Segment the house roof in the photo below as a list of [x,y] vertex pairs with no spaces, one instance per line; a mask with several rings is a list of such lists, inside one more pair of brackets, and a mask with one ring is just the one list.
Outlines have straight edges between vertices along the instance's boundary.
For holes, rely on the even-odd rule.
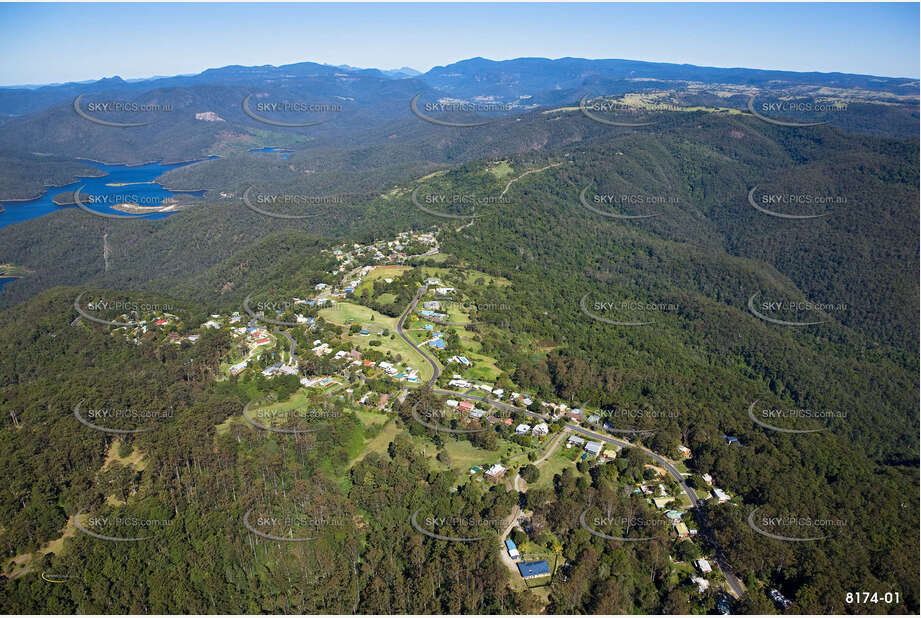
[[520,573],[523,578],[535,577],[550,574],[550,570],[547,561],[541,560],[542,561],[522,562],[517,563],[518,568]]

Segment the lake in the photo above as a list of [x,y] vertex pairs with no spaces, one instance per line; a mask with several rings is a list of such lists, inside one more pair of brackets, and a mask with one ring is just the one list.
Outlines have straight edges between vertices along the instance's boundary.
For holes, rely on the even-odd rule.
[[264,147],[260,148],[249,149],[249,152],[271,153],[278,153],[281,155],[281,159],[287,159],[290,153],[295,152],[291,149],[278,147]]
[[[100,212],[125,215],[129,214],[110,207],[122,203],[133,203],[142,206],[159,206],[163,200],[175,195],[188,195],[203,196],[204,191],[170,191],[153,181],[165,172],[197,162],[191,161],[171,164],[153,163],[135,166],[121,165],[112,165],[81,159],[86,163],[95,167],[105,175],[97,177],[78,177],[78,181],[62,186],[49,188],[43,195],[33,200],[0,202],[5,211],[0,214],[0,227],[37,218],[62,208],[78,208],[74,205],[64,206],[55,205],[53,201],[54,196],[64,192],[72,192],[85,185],[80,194],[89,196],[92,201],[84,200],[85,206]],[[149,220],[163,218],[177,211],[135,215]],[[213,156],[208,159],[218,158]]]

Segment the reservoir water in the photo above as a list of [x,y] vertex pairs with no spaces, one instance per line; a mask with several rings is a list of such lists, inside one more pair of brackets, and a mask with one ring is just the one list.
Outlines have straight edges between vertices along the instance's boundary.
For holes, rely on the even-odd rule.
[[[78,177],[78,181],[62,186],[48,188],[40,197],[26,201],[10,201],[0,202],[4,210],[0,215],[0,227],[36,218],[62,208],[77,208],[76,205],[59,206],[53,203],[54,196],[64,192],[72,193],[81,186],[80,194],[91,196],[82,202],[88,207],[96,211],[122,215],[131,214],[111,208],[120,203],[132,203],[142,206],[159,206],[167,198],[177,195],[191,195],[202,196],[205,191],[168,191],[154,180],[167,171],[198,162],[192,161],[171,164],[153,163],[138,166],[112,165],[81,159],[86,163],[97,168],[104,175],[95,177]],[[134,215],[146,219],[160,219],[176,211]]]

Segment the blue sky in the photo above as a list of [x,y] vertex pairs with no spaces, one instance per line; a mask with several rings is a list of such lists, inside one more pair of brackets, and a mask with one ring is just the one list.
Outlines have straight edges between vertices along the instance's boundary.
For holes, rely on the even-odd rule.
[[117,75],[126,78],[193,73],[230,64],[257,65],[310,61],[387,69],[406,65],[422,70],[476,56],[497,59],[531,56],[635,59],[712,66],[855,73],[919,78],[919,3],[886,4],[426,4],[0,4],[0,85],[29,84],[95,79]]

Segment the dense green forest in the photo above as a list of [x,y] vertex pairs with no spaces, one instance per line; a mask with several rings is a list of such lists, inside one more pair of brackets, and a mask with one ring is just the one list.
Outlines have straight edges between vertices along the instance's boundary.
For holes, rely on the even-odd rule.
[[[241,415],[248,401],[296,398],[296,378],[226,377],[220,368],[235,351],[226,331],[204,329],[195,345],[145,337],[136,343],[107,327],[79,318],[73,300],[83,291],[169,305],[193,329],[214,313],[242,312],[244,298],[284,303],[334,279],[333,247],[388,239],[405,230],[437,230],[442,256],[413,262],[502,278],[504,283],[474,281],[464,296],[477,310],[467,331],[501,371],[500,385],[573,406],[666,412],[633,418],[629,430],[646,430],[635,443],[672,458],[686,444],[694,478],[708,472],[739,499],[695,511],[750,592],[735,609],[745,613],[775,613],[763,589],[780,588],[802,613],[918,612],[918,357],[918,141],[850,132],[833,126],[791,131],[745,116],[696,112],[662,116],[653,129],[607,128],[571,111],[525,113],[484,130],[449,130],[433,141],[434,128],[391,119],[368,134],[280,142],[298,149],[288,161],[237,151],[166,175],[168,187],[208,187],[207,200],[160,221],[111,221],[69,208],[0,230],[0,262],[28,270],[0,293],[0,475],[0,545],[7,574],[12,560],[63,537],[35,571],[3,580],[0,607],[7,612],[68,613],[699,613],[715,611],[715,595],[696,595],[688,578],[670,567],[668,538],[657,531],[649,543],[618,544],[588,533],[578,519],[587,508],[652,516],[652,510],[622,487],[642,480],[647,460],[641,448],[625,449],[613,465],[566,468],[547,485],[519,494],[501,485],[459,481],[419,446],[455,440],[488,450],[511,431],[504,427],[468,438],[433,434],[412,421],[411,406],[434,395],[414,390],[388,416],[393,434],[379,451],[362,453],[363,444],[384,432],[333,398],[309,403],[333,407],[332,419],[293,436],[254,428]],[[534,512],[525,539],[556,554],[561,569],[542,593],[507,586],[510,575],[497,555],[496,526],[480,531],[489,541],[456,544],[420,534],[410,525],[414,512],[502,521],[518,506]],[[275,193],[330,196],[347,188],[363,198],[316,206],[311,219],[292,221],[261,216],[239,201],[248,186]],[[846,522],[817,543],[786,543],[757,535],[747,521],[754,508],[769,515],[800,514]],[[108,542],[68,529],[75,513],[169,521],[138,542]],[[86,426],[73,413],[80,405],[169,412],[155,422],[117,437]],[[425,278],[417,269],[351,298],[392,318],[402,314]],[[747,411],[755,399],[774,407],[837,411],[833,418],[781,425],[815,433],[780,433],[753,422]],[[479,198],[474,219],[466,202],[443,209],[461,219],[438,218],[416,207],[410,195],[417,188],[431,193]],[[808,208],[779,201],[774,210],[821,217],[795,220],[765,214],[748,201],[754,187],[758,197],[809,195]],[[57,183],[79,170],[56,158],[54,167],[18,167],[10,176]],[[900,592],[900,605],[848,606],[844,595],[854,591]],[[259,530],[272,537],[312,537],[308,543],[273,540],[247,530],[247,514],[299,521]],[[213,127],[188,133],[175,152],[211,145]],[[310,357],[299,365],[309,376],[332,372],[329,360]],[[130,538],[136,530],[117,522],[98,527],[99,534]],[[320,319],[317,331],[293,333],[302,350],[329,325]],[[763,319],[752,310],[755,297],[770,319],[818,324],[790,327]],[[679,545],[684,559],[699,556],[704,540]],[[448,327],[443,357],[455,353],[459,335]],[[41,581],[40,571],[68,576],[60,585]],[[789,308],[801,300],[825,304],[821,311]],[[521,473],[529,483],[544,474],[532,466]],[[246,146],[275,135],[252,131]],[[465,530],[443,526],[440,535],[465,536]],[[11,126],[20,140],[34,125]]]

